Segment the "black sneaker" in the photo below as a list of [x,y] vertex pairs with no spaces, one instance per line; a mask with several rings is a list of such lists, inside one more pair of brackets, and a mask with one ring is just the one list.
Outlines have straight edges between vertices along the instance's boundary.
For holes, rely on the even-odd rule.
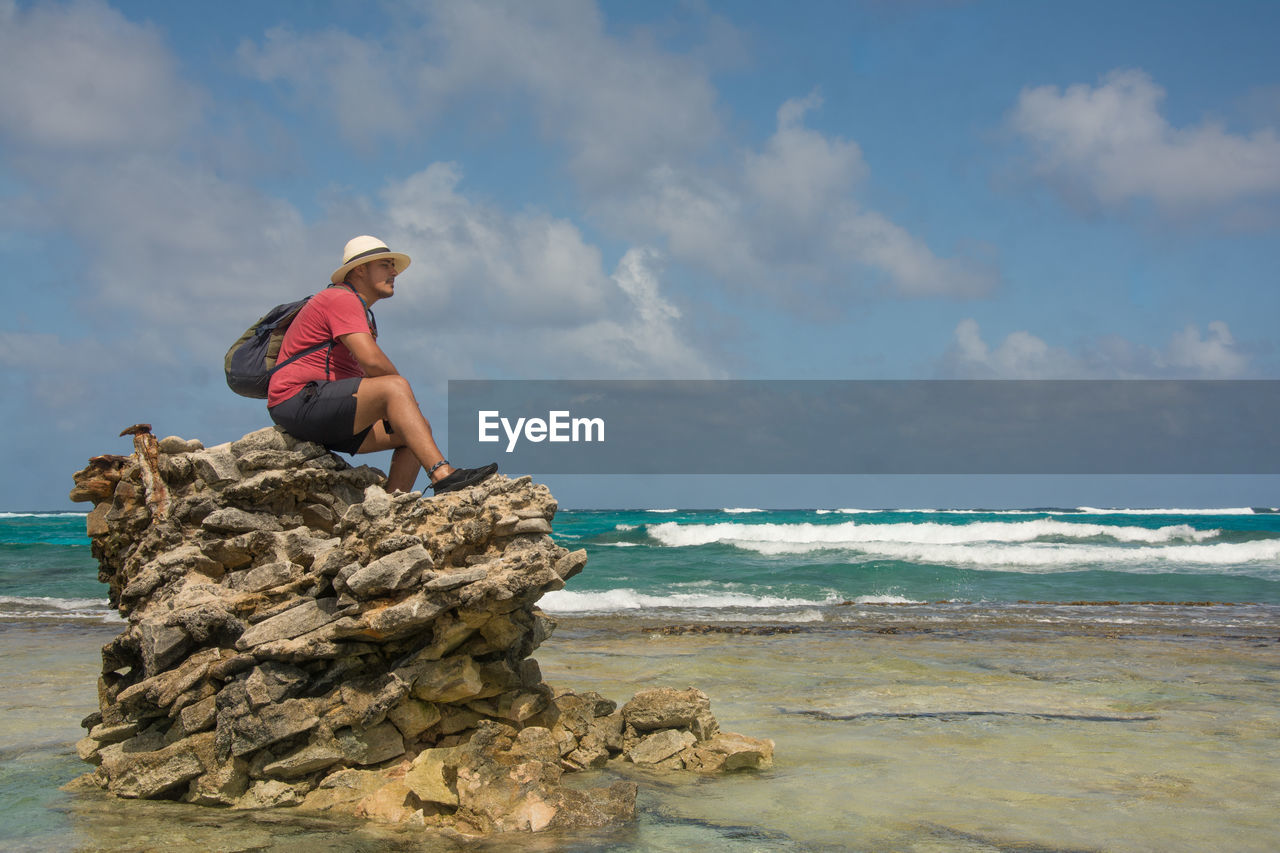
[[463,489],[480,483],[498,471],[497,463],[491,463],[481,468],[469,469],[459,468],[440,480],[431,484],[434,494],[438,495]]

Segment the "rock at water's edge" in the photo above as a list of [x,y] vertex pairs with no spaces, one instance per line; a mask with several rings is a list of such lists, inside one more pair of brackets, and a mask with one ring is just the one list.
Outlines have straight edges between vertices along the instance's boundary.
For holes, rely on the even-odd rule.
[[617,762],[708,772],[771,766],[773,743],[720,731],[705,693],[665,688],[640,692],[622,708],[596,694],[551,690],[531,655],[555,627],[535,603],[584,568],[587,554],[558,546],[549,535],[557,504],[544,485],[498,476],[467,490],[432,498],[385,492],[382,472],[351,465],[274,427],[213,448],[172,436],[159,442],[141,425],[130,429],[136,448],[132,456],[99,456],[77,475],[71,498],[95,503],[87,524],[101,580],[128,627],[104,648],[99,709],[83,723],[90,733],[76,745],[96,784],[117,795],[239,807],[290,806],[423,824],[466,834],[602,825],[634,818],[636,789],[629,781],[584,791],[560,785],[562,774]]

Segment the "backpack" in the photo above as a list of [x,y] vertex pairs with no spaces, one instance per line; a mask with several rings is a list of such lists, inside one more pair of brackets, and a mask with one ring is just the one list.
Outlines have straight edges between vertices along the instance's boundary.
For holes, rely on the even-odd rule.
[[227,382],[232,391],[242,396],[261,399],[267,398],[270,378],[275,370],[323,348],[332,348],[334,341],[317,344],[298,352],[280,364],[275,364],[286,331],[298,313],[311,297],[307,297],[301,300],[276,306],[246,330],[227,352],[224,363]]

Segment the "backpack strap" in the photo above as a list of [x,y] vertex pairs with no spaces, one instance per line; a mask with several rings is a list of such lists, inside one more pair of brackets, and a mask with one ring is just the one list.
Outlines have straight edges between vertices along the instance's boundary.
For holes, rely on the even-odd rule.
[[[332,351],[333,341],[329,341],[313,345],[291,356],[283,362],[279,362],[269,371],[273,373],[277,370],[323,348],[328,348]],[[328,376],[328,356],[326,359],[326,379]]]
[[376,339],[378,334],[376,320],[371,309],[365,302],[362,296],[350,285],[344,281],[339,283],[328,285],[331,287],[344,287],[352,292],[360,301],[365,310],[367,320],[369,324],[372,336]]
[[[329,380],[331,359],[333,347],[337,342],[335,338],[325,342],[312,345],[299,352],[292,355],[284,361],[276,364],[270,371],[270,374],[304,357],[327,347],[325,363],[325,379]],[[357,296],[365,310],[371,333],[376,340],[377,330],[376,320],[370,308],[365,304],[364,300],[356,290],[345,282],[327,285],[330,287],[345,287]]]

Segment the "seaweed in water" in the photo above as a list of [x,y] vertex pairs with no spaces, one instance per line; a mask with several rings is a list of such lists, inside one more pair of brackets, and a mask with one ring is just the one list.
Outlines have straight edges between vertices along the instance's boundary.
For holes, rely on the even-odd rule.
[[[669,827],[684,827],[696,830],[705,830],[723,839],[744,842],[751,842],[755,851],[777,850],[781,851],[799,849],[794,841],[785,833],[756,826],[718,824],[708,820],[672,814],[664,809],[646,810],[655,823]],[[806,846],[806,850],[814,849]]]
[[1027,718],[1061,721],[1102,722],[1133,722],[1152,721],[1159,718],[1153,715],[1134,715],[1126,716],[1000,711],[946,711],[924,712],[867,712],[844,715],[838,715],[816,710],[796,710],[779,708],[779,713],[804,716],[827,721],[849,721],[891,719],[936,719],[945,721],[976,717],[1004,717]]
[[931,835],[949,840],[980,844],[1002,853],[1099,853],[1095,848],[1068,848],[1044,845],[1039,843],[1001,840],[932,823],[925,823],[920,826]]

